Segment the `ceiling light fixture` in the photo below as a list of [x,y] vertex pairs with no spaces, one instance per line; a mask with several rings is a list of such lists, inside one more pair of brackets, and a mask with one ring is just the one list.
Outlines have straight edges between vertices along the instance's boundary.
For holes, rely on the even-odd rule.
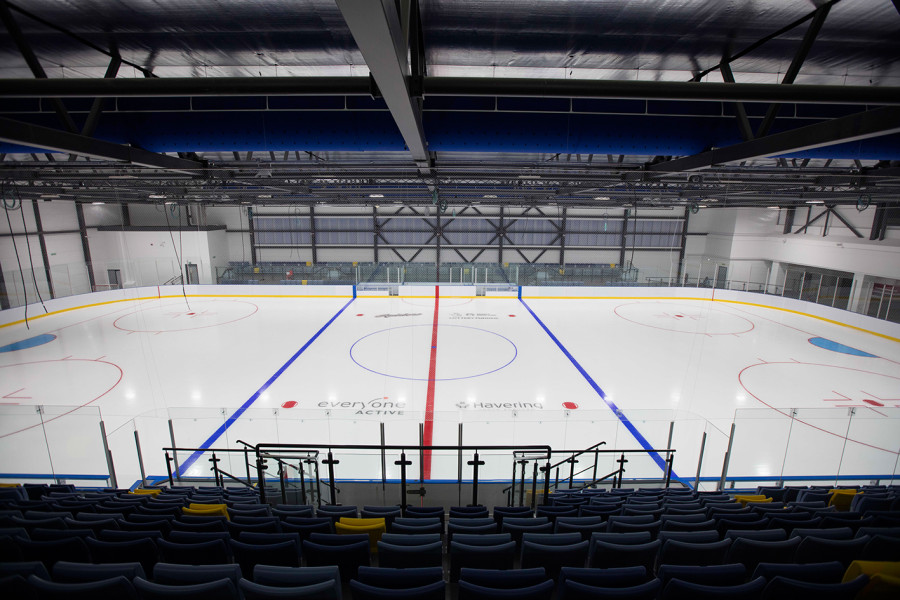
[[261,194],[256,197],[263,199],[268,199],[272,198],[272,195],[270,194]]
[[609,201],[610,199],[610,197],[604,196],[597,196],[599,197],[594,197],[594,200],[603,201]]
[[150,194],[149,197],[151,199],[163,199],[167,198],[167,196],[163,194]]
[[809,200],[805,202],[808,204],[824,204],[824,200]]
[[483,198],[488,199],[494,199],[498,198],[498,196],[493,194],[486,194],[488,195],[484,195]]
[[382,194],[369,194],[369,197],[372,198],[384,198],[384,195]]
[[91,203],[93,204],[91,205],[103,205],[106,203],[101,201],[96,201]]

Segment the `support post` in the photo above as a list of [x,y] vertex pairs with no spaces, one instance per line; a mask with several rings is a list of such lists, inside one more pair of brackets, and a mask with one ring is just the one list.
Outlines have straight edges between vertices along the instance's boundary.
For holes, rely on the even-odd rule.
[[385,438],[385,426],[384,422],[380,422],[380,435],[381,447],[380,451],[381,457],[382,483],[382,491],[384,495],[386,488],[386,461]]
[[220,478],[218,469],[217,464],[220,460],[216,456],[215,452],[213,452],[211,458],[207,460],[212,464],[212,470],[214,477],[214,481],[216,486],[220,486]]
[[[177,456],[177,447],[174,432],[173,422],[170,418],[168,421],[168,425],[170,436],[170,440],[173,451],[173,459],[175,467],[175,475],[180,484],[181,480],[180,465]],[[89,270],[90,273],[90,267]]]
[[257,486],[260,494],[260,502],[265,505],[266,501],[266,490],[265,473],[266,461],[257,453],[256,465],[257,471],[258,482]]
[[619,459],[616,461],[619,465],[617,480],[618,480],[615,486],[616,488],[621,489],[625,467],[625,465],[628,461],[625,457],[624,453],[622,453]]
[[694,483],[694,490],[697,491],[699,490],[702,463],[704,454],[706,441],[707,437],[707,433],[704,431],[702,436],[700,448],[699,453],[696,475]]
[[462,503],[461,499],[462,493],[462,486],[463,456],[462,452],[463,438],[463,424],[461,421],[458,425],[458,448],[459,446],[458,455],[458,502],[460,506]]
[[537,460],[535,460],[533,468],[532,487],[531,509],[534,511],[536,507],[537,489],[537,484],[538,472],[539,468]]
[[287,503],[285,482],[287,473],[283,461],[278,460],[278,473],[282,503]]
[[474,455],[474,459],[472,461],[468,461],[467,464],[473,466],[473,477],[472,500],[472,506],[478,506],[477,496],[478,492],[478,467],[485,464],[484,460],[480,462],[477,450]]
[[101,437],[107,462],[109,480],[112,488],[118,488],[117,480],[112,455],[108,445],[104,422],[102,420],[99,422],[101,433]]
[[516,462],[520,464],[520,472],[519,501],[518,506],[524,506],[524,497],[525,473],[525,469],[528,461],[525,459],[523,459]]
[[166,467],[168,476],[169,486],[173,488],[174,484],[171,466],[172,457],[169,454],[167,450],[165,453]]
[[406,471],[406,467],[413,462],[406,460],[406,455],[404,450],[400,456],[400,460],[394,462],[395,465],[399,465],[401,470],[401,513],[405,518],[407,510],[406,495],[407,488]]
[[722,471],[718,487],[718,490],[721,491],[725,489],[725,486],[732,447],[736,423],[732,423],[730,431],[728,444],[723,463]]
[[543,494],[542,505],[546,505],[549,501],[550,485],[550,473],[551,469],[550,458],[548,455],[548,461],[545,466],[545,470],[544,487]]
[[142,454],[138,431],[134,430],[134,435],[137,455],[139,466],[139,470],[141,474],[141,486],[144,486],[146,479],[145,469]]
[[336,505],[336,493],[334,473],[334,465],[340,463],[340,461],[333,458],[333,453],[329,449],[326,461],[321,461],[328,466],[328,472],[330,487],[329,485],[330,495],[330,505]]

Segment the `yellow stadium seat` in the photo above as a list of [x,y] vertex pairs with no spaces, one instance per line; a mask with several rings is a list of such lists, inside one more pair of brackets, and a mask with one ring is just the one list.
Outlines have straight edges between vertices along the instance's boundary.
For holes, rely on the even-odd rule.
[[[370,551],[377,554],[377,544],[386,530],[385,518],[367,518],[363,519],[343,517],[335,524],[335,531],[339,534],[360,534],[365,533],[369,535],[370,543]],[[356,522],[366,522],[364,523],[354,523]]]
[[871,577],[876,574],[880,574],[895,577],[900,577],[900,562],[882,561],[875,561],[854,560],[850,564],[843,577],[843,582],[851,581],[861,574],[865,574]]
[[854,489],[833,489],[828,503],[829,506],[835,506],[838,511],[849,511],[853,498],[858,492]]
[[224,516],[227,520],[229,517],[226,504],[202,504],[192,503],[187,507],[181,509],[184,515],[207,516]]
[[772,502],[772,499],[763,495],[735,495],[735,501],[740,503],[744,508],[749,502],[756,503],[765,503]]
[[893,600],[900,597],[900,562],[872,561],[852,561],[843,578],[844,583],[857,577],[861,574],[867,574],[870,578],[869,583],[856,596],[856,600]]
[[132,495],[144,495],[157,496],[161,493],[161,489],[151,489],[137,488],[129,493]]

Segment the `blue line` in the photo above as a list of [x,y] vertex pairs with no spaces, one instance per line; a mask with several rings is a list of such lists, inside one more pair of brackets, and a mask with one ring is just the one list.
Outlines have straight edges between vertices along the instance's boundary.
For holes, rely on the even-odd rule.
[[203,450],[195,451],[184,463],[179,466],[178,475],[183,476],[196,460],[200,458],[209,447],[239,418],[292,364],[344,311],[356,298],[354,285],[354,297],[350,300],[323,326],[283,365],[238,409],[200,446]]
[[[655,448],[650,443],[625,416],[621,411],[612,401],[608,399],[606,394],[593,379],[534,312],[521,298],[521,287],[519,300],[528,311],[580,373],[588,383],[613,412],[625,427],[635,438],[644,449],[649,450]],[[657,452],[650,452],[650,456],[665,473],[666,469],[666,462]],[[673,469],[672,476],[678,479]]]

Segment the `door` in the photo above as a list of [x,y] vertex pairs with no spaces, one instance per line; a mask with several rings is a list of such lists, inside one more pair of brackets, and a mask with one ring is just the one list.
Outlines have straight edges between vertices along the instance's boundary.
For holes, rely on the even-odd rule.
[[107,269],[108,281],[110,285],[110,289],[122,289],[121,275],[121,271],[118,269]]
[[187,263],[185,266],[186,284],[199,284],[199,278],[198,265],[191,263]]

